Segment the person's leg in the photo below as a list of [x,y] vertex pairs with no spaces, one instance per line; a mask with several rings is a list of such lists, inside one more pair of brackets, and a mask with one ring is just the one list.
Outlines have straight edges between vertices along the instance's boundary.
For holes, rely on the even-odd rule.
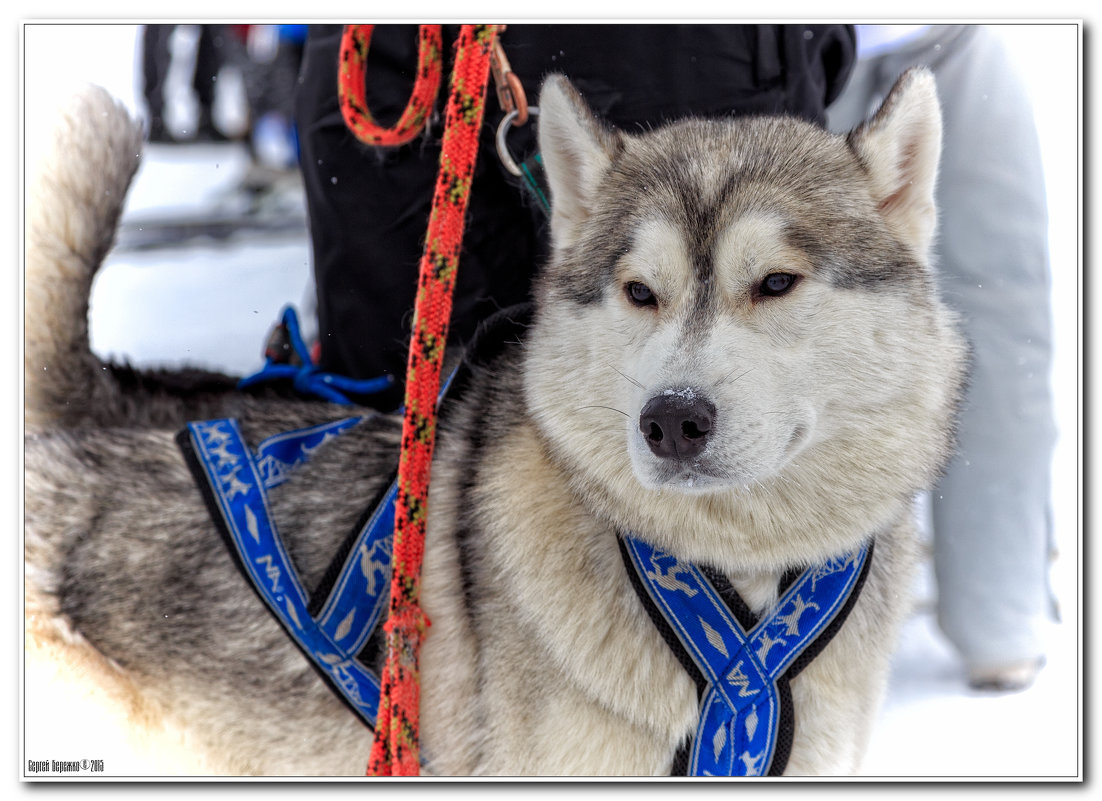
[[1040,666],[1043,652],[1037,625],[1051,608],[1048,578],[1050,531],[1050,473],[1055,430],[1050,381],[1052,350],[1046,199],[1032,110],[998,39],[982,26],[937,28],[894,51],[860,62],[851,85],[831,115],[834,128],[852,125],[863,108],[883,96],[897,76],[910,66],[927,64],[937,77],[944,122],[943,151],[938,188],[939,222],[935,264],[945,299],[958,310],[972,349],[972,371],[959,417],[957,453],[932,497],[939,626],[963,657],[974,686],[1007,689],[1027,685]]
[[171,60],[170,41],[173,25],[158,25],[152,24],[143,26],[142,39],[142,62],[143,94],[148,114],[148,137],[151,142],[171,141],[164,119],[165,106],[164,85]]
[[[361,378],[391,373],[397,380],[394,391],[369,400],[380,408],[393,408],[401,403],[417,278],[435,183],[440,149],[440,127],[401,148],[372,148],[359,143],[344,124],[337,100],[337,70],[341,26],[313,26],[306,43],[296,108],[313,247],[321,362],[324,370]],[[453,306],[451,341],[461,342],[471,335],[478,323],[496,309],[525,299],[534,264],[535,236],[529,211],[521,206],[516,190],[506,185],[492,147],[483,145],[475,172]],[[417,34],[414,26],[379,26],[372,40],[367,73],[368,97],[374,116],[384,124],[396,120],[409,97],[416,63]],[[447,90],[442,86],[440,104]]]

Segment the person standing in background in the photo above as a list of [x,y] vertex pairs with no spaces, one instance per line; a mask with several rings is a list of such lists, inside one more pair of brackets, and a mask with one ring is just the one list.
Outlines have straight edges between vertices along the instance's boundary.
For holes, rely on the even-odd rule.
[[189,132],[181,131],[179,137],[169,130],[165,118],[167,98],[165,94],[166,82],[174,56],[173,35],[179,26],[167,24],[150,24],[142,27],[142,90],[148,113],[148,140],[153,142],[200,141],[223,141],[228,138],[214,125],[212,113],[215,97],[217,79],[224,62],[223,25],[197,25],[198,33],[191,84],[198,103],[198,118],[194,129]]
[[1056,431],[1051,387],[1052,335],[1047,206],[1039,143],[1027,93],[998,35],[987,26],[858,26],[858,62],[844,92],[827,111],[831,129],[846,132],[877,107],[898,75],[911,66],[925,65],[936,75],[943,114],[943,150],[937,190],[939,217],[934,264],[945,300],[959,311],[971,348],[971,377],[959,418],[958,451],[931,500],[938,625],[964,660],[971,688],[1008,692],[1029,687],[1044,663],[1043,621],[1057,613],[1048,580],[1052,539],[1050,474]]

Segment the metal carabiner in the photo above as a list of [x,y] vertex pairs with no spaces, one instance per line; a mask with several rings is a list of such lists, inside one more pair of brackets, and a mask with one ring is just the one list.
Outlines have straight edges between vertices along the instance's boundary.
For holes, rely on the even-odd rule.
[[[510,154],[506,142],[506,136],[509,129],[513,127],[514,121],[521,113],[515,109],[508,112],[499,124],[496,135],[496,145],[499,158],[507,171],[515,176],[522,177],[522,171]],[[539,115],[538,106],[527,106],[528,119]]]
[[[519,78],[512,70],[506,55],[499,35],[493,42],[491,54],[491,71],[494,81],[499,104],[506,113],[518,111],[513,124],[518,127],[526,123],[528,118],[528,105],[525,91]],[[499,33],[503,33],[507,26],[502,25]]]

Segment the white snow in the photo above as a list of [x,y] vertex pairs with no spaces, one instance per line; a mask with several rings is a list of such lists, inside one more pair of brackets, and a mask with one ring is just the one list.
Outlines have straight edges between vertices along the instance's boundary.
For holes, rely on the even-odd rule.
[[[1042,125],[1051,200],[1054,275],[1057,360],[1054,381],[1061,435],[1054,466],[1053,498],[1060,555],[1051,571],[1064,622],[1050,626],[1048,662],[1033,688],[1015,695],[980,695],[967,690],[961,665],[940,635],[927,608],[909,621],[894,665],[887,700],[865,764],[865,773],[877,777],[993,778],[1005,777],[1082,778],[1084,772],[1081,549],[1082,543],[1079,401],[1079,282],[1076,97],[1076,41],[1051,30],[1020,28],[1006,33],[1021,53],[1043,49],[1048,78],[1034,98]],[[185,361],[241,373],[260,367],[263,340],[284,303],[300,304],[310,290],[309,247],[304,239],[286,241],[210,244],[182,249],[113,254],[95,285],[92,308],[92,339],[97,351],[145,365]],[[21,699],[25,712],[18,735],[23,774],[29,759],[104,758],[108,774],[126,776],[171,774],[173,758],[126,741],[118,721],[99,708],[98,700],[60,682],[45,665],[28,665]],[[137,110],[133,26],[27,28],[25,46],[27,100],[26,165],[31,167],[49,117],[49,104],[75,82],[71,74],[60,75],[52,54],[79,43],[82,52],[99,54],[81,65],[80,79],[102,83]],[[126,213],[131,216],[170,205],[204,207],[240,178],[243,163],[231,148],[153,148],[140,172]]]

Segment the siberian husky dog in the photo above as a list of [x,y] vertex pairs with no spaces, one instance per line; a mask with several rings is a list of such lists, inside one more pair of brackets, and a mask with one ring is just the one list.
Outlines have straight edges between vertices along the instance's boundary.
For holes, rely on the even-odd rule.
[[[564,78],[550,77],[540,95],[539,140],[552,197],[552,254],[536,280],[532,312],[510,317],[507,336],[471,357],[464,389],[444,402],[432,473],[421,603],[431,623],[421,651],[421,740],[424,771],[440,775],[645,775],[686,769],[685,753],[746,764],[746,771],[825,776],[859,772],[908,600],[916,549],[912,499],[935,481],[952,448],[952,423],[967,357],[929,265],[941,121],[933,78],[921,69],[904,74],[878,113],[846,137],[791,118],[687,119],[640,134],[614,130],[598,120]],[[170,732],[213,773],[363,775],[373,734],[289,637],[232,560],[177,445],[176,434],[187,420],[234,416],[246,442],[349,415],[347,407],[237,393],[226,377],[151,375],[99,362],[89,351],[86,318],[90,281],[108,249],[141,143],[137,126],[104,93],[92,91],[70,110],[28,211],[25,379],[26,643],[119,702],[144,737]],[[705,664],[654,611],[655,602],[699,575],[752,625],[775,614],[790,623],[821,602],[784,595],[795,575],[866,553],[860,588],[847,602],[848,615],[796,674],[752,686],[745,672],[784,636],[750,642],[709,680]],[[366,412],[363,421],[325,446],[268,495],[268,505],[304,587],[311,592],[398,464],[400,419]],[[767,712],[785,708],[768,765],[738,749],[766,728]],[[627,542],[650,554],[652,571],[631,572]],[[708,641],[727,656],[729,637],[699,614]],[[739,705],[772,681],[774,706]],[[725,709],[725,721],[706,729],[701,717]]]

